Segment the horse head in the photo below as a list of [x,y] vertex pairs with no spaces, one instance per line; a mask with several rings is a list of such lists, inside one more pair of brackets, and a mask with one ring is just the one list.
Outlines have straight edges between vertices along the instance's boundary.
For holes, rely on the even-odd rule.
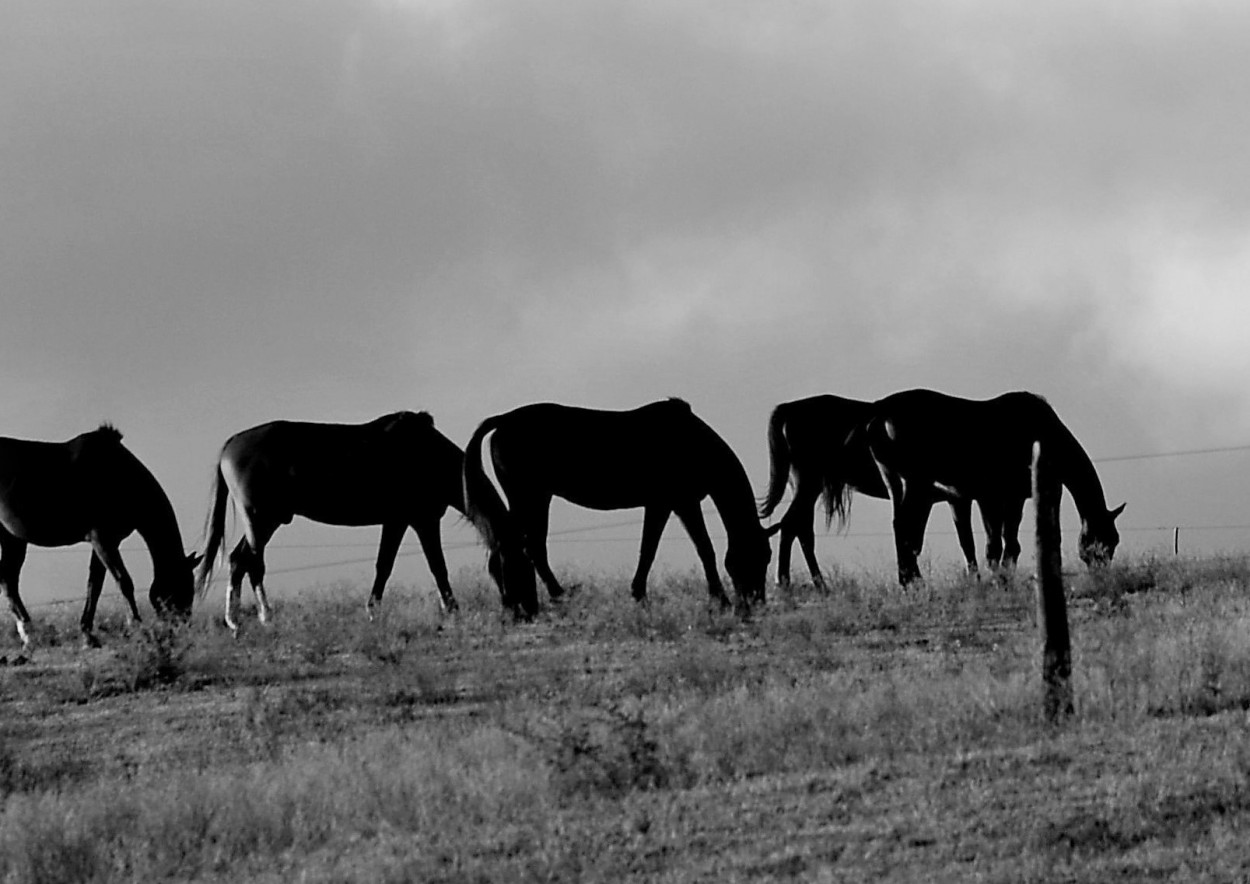
[[180,560],[181,566],[171,571],[163,571],[153,579],[149,592],[149,599],[154,609],[160,614],[164,615],[168,614],[180,617],[190,617],[195,590],[195,568],[203,558],[201,554],[192,552]]
[[743,544],[730,543],[725,556],[725,566],[738,596],[752,602],[762,602],[765,597],[765,585],[768,566],[771,559],[771,546],[769,538],[774,531],[766,530],[761,527],[756,531],[750,532],[749,539]]
[[1115,523],[1116,518],[1124,511],[1125,503],[1113,509],[1095,515],[1091,518],[1083,518],[1078,544],[1078,551],[1081,559],[1089,567],[1103,566],[1111,561],[1120,539]]
[[487,570],[499,589],[504,607],[512,612],[517,619],[530,620],[537,614],[539,609],[537,594],[535,569],[528,557],[519,547],[501,547],[491,551],[488,556]]

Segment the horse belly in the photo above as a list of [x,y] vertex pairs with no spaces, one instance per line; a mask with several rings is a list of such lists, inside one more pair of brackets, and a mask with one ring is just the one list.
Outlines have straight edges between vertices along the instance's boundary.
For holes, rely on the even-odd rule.
[[313,501],[308,499],[295,509],[295,513],[316,522],[333,525],[352,526],[375,525],[389,520],[393,515],[393,507],[388,506],[373,496],[357,494],[355,495],[340,495],[333,498],[323,498]]
[[671,501],[680,502],[688,497],[676,482],[650,471],[618,470],[584,472],[575,477],[565,476],[561,481],[552,483],[552,493],[576,505],[597,510],[630,509],[664,504]]
[[6,504],[0,506],[0,524],[9,534],[32,545],[44,547],[56,547],[72,545],[86,540],[90,527],[72,513],[58,512],[46,506],[34,505],[17,509]]

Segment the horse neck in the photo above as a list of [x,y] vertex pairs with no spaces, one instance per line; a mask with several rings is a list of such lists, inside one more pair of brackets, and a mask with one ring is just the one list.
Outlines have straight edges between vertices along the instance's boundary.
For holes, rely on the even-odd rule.
[[1043,447],[1049,443],[1059,461],[1063,484],[1067,488],[1083,521],[1104,515],[1107,511],[1106,497],[1092,460],[1071,432],[1056,418],[1048,439],[1043,440]]
[[136,530],[148,548],[152,560],[154,577],[159,578],[167,571],[172,572],[186,567],[183,543],[174,511],[166,495],[154,478],[149,473],[142,484],[146,487],[135,498],[137,503]]
[[762,532],[756,509],[753,490],[744,467],[725,441],[716,436],[712,446],[715,456],[710,460],[708,474],[710,482],[708,492],[725,528],[730,544],[739,538]]

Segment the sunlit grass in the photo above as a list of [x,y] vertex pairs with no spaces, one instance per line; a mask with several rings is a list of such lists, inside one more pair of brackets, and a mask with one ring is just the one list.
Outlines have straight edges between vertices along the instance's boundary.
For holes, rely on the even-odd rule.
[[[712,605],[697,574],[660,574],[645,606],[631,600],[625,574],[561,575],[578,588],[531,624],[511,623],[484,575],[457,574],[461,613],[447,618],[421,593],[396,586],[370,622],[359,587],[335,586],[276,600],[273,624],[247,623],[237,638],[219,625],[219,610],[201,611],[189,626],[132,628],[104,619],[104,651],[79,652],[72,666],[43,673],[13,669],[0,686],[9,698],[38,683],[44,716],[127,698],[216,698],[215,737],[171,767],[150,767],[128,760],[94,765],[0,743],[0,881],[188,879],[323,871],[326,880],[472,875],[548,878],[595,866],[594,847],[568,843],[559,827],[635,797],[729,788],[761,778],[886,767],[936,766],[996,753],[1037,752],[1075,734],[1129,741],[1159,720],[1204,720],[1250,708],[1250,605],[1244,561],[1140,559],[1070,580],[1076,716],[1059,730],[1042,720],[1033,588],[1028,575],[976,580],[951,571],[905,591],[885,576],[835,572],[825,593],[803,583],[779,592],[746,623]],[[1169,815],[1250,805],[1250,752],[1230,753],[1203,775],[1193,758],[1160,754],[1134,760],[1144,768],[1108,801],[1122,816],[1076,814],[1040,829],[1028,848],[1046,857],[1064,845],[1136,843],[1165,837]],[[389,845],[368,868],[344,874],[333,857],[363,842]],[[71,643],[76,626],[68,614],[46,620],[47,652]]]

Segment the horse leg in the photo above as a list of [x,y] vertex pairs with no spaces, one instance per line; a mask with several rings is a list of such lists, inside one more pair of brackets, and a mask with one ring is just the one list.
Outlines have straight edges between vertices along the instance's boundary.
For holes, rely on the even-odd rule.
[[918,580],[921,576],[918,563],[919,557],[922,552],[927,521],[931,513],[932,501],[926,499],[915,502],[909,517],[909,536],[910,557],[914,578]]
[[918,563],[923,546],[924,532],[931,507],[931,501],[904,497],[897,500],[894,507],[893,526],[898,563],[899,583],[904,587],[922,578]]
[[375,578],[367,604],[367,613],[370,620],[374,617],[375,606],[382,601],[385,584],[392,572],[395,559],[407,526],[402,522],[387,522],[383,523],[375,570]]
[[803,485],[801,478],[794,499],[783,520],[791,522],[789,529],[798,541],[813,583],[819,590],[826,590],[826,585],[818,564],[815,551],[815,534],[814,530],[815,508],[819,499],[819,488],[810,483]]
[[[801,532],[803,513],[800,509],[799,493],[805,489],[801,486],[796,491],[795,496],[780,520],[778,549],[777,582],[780,587],[789,587],[791,580],[791,556],[793,543]],[[810,511],[811,505],[802,508],[806,511]],[[813,499],[809,504],[815,504]]]
[[29,627],[31,619],[20,597],[18,590],[18,577],[26,556],[27,548],[26,542],[4,532],[0,537],[0,580],[15,620],[16,629],[22,645],[22,656],[18,660],[24,660],[24,655],[30,646]]
[[512,510],[521,528],[524,539],[525,550],[537,573],[546,586],[550,597],[553,601],[559,600],[566,592],[556,578],[550,567],[546,545],[549,523],[550,496],[532,499],[522,499],[517,495],[518,499]]
[[230,572],[225,611],[225,624],[236,636],[239,630],[238,615],[243,580],[250,568],[250,561],[253,554],[250,544],[246,538],[241,538],[229,557]]
[[672,511],[666,507],[648,506],[645,510],[639,559],[631,585],[632,597],[639,602],[645,601],[647,594],[647,577],[654,560],[663,531]]
[[412,526],[418,537],[429,568],[434,579],[439,593],[444,615],[458,612],[458,604],[450,586],[447,568],[441,542],[441,534],[439,517],[415,521]]
[[790,570],[792,545],[796,538],[796,533],[792,530],[792,526],[783,518],[781,522],[781,527],[779,533],[777,569],[777,582],[779,587],[784,588],[788,587],[791,581]]
[[908,493],[907,484],[899,474],[884,467],[879,463],[880,471],[889,493],[893,511],[892,526],[895,541],[899,583],[905,587],[921,578],[918,561],[923,542],[923,534],[932,502]]
[[815,541],[814,526],[810,522],[800,527],[797,538],[808,568],[814,586],[819,590],[823,591],[827,589],[826,584],[818,564],[815,551]]
[[265,537],[263,541],[259,539],[253,550],[253,557],[250,563],[249,576],[253,591],[258,603],[258,619],[261,624],[267,624],[270,618],[271,611],[267,601],[267,596],[264,586],[264,578],[266,570],[264,558],[264,546],[269,538]]
[[1018,534],[1021,521],[1023,516],[1024,500],[1020,499],[1009,504],[1004,507],[1002,517],[1002,533],[1004,542],[1003,559],[1003,569],[1009,574],[1015,570],[1021,550]]
[[1003,556],[1003,515],[996,502],[982,501],[980,505],[982,520],[986,533],[986,546],[985,553],[988,567],[996,574],[999,570]]
[[874,451],[874,457],[892,505],[892,531],[895,543],[899,584],[905,586],[919,578],[917,559],[918,553],[913,553],[908,520],[908,511],[910,507],[907,492],[907,484],[897,472],[889,468]]
[[98,602],[102,589],[106,568],[104,563],[93,550],[89,564],[87,594],[82,615],[80,621],[80,629],[84,637],[84,643],[89,647],[99,647],[100,643],[93,633],[93,626]]
[[960,548],[965,558],[968,575],[978,575],[978,566],[974,538],[972,528],[972,500],[965,498],[960,498],[949,502]]
[[[132,626],[142,621],[135,600],[133,582],[125,567],[116,544],[104,540],[97,535],[89,538],[93,548],[94,558],[98,558],[116,582],[123,597],[129,606]],[[83,630],[84,639],[88,646],[95,646],[97,642],[91,632],[93,623],[87,622],[85,620],[80,625]],[[94,604],[92,604],[92,614],[94,614]]]
[[[685,527],[693,542],[707,579],[709,592],[712,598],[719,602],[722,608],[728,608],[731,604],[721,582],[713,546],[710,539],[699,502],[694,503],[674,510]],[[744,614],[749,612],[749,601],[738,594],[737,605],[739,612]]]

